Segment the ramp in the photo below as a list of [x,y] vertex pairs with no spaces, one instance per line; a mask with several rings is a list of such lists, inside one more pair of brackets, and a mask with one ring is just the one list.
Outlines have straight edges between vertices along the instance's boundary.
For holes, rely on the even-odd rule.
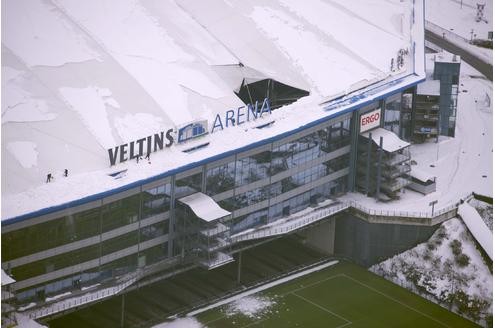
[[493,251],[492,247],[493,233],[489,229],[482,219],[477,210],[466,202],[465,202],[458,207],[458,213],[461,218],[468,228],[471,233],[492,260],[493,260]]

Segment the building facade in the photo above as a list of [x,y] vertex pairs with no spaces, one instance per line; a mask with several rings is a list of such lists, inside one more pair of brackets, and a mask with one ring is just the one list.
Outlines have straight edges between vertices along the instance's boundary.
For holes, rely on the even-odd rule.
[[[71,2],[57,3],[55,8],[40,6],[41,15],[31,15],[32,7],[12,6],[10,17],[41,17],[36,34],[28,27],[23,35],[17,34],[17,19],[8,20],[4,49],[2,68],[13,75],[18,70],[30,71],[7,81],[12,95],[31,94],[33,102],[42,98],[54,113],[35,112],[40,121],[25,120],[28,115],[11,115],[10,121],[2,118],[4,144],[40,148],[40,156],[34,166],[24,165],[2,145],[4,161],[10,172],[2,182],[10,206],[2,211],[2,269],[16,281],[9,285],[9,300],[16,309],[42,308],[68,298],[74,298],[71,306],[112,296],[143,280],[162,279],[197,266],[209,270],[233,261],[233,254],[261,239],[299,231],[311,222],[327,220],[339,211],[349,210],[338,199],[349,192],[362,192],[381,200],[397,199],[410,181],[409,141],[413,137],[416,85],[424,80],[424,1],[383,2],[379,20],[364,6],[349,8],[324,4],[307,7],[295,2],[288,7],[271,0],[263,10],[255,2],[234,6],[222,1],[213,1],[205,8],[203,2],[175,1],[157,9],[144,2],[133,3],[132,10],[117,1],[111,15],[90,15],[95,9],[90,5],[75,6]],[[324,18],[333,16],[355,18],[356,29],[336,29]],[[72,58],[64,48],[73,41],[89,39],[83,55]],[[51,36],[55,30],[64,31],[52,48],[31,40]],[[64,163],[65,175],[54,173],[58,180],[49,185],[53,163]],[[124,39],[108,34],[107,18],[112,18]],[[65,310],[63,306],[32,316],[41,317]],[[401,23],[377,27],[378,21],[389,22],[399,17]],[[301,12],[301,17],[287,25],[285,18]],[[54,30],[43,28],[48,20],[56,22]],[[293,219],[299,220],[296,226],[283,225]],[[51,19],[60,12],[66,21]],[[56,55],[62,57],[60,62],[48,60]],[[48,173],[46,185],[38,179]],[[45,56],[30,56],[41,51]],[[266,229],[266,234],[251,233]],[[363,40],[374,40],[369,46]]]
[[[292,134],[241,149],[225,156],[217,156],[192,167],[186,167],[173,174],[83,204],[3,225],[2,230],[2,268],[16,280],[12,287],[19,304],[44,301],[55,295],[97,284],[104,286],[111,285],[132,277],[137,271],[145,275],[147,269],[158,264],[162,270],[189,264],[197,264],[209,269],[233,260],[230,254],[235,245],[229,237],[247,230],[263,226],[288,217],[330,199],[335,199],[351,190],[363,190],[367,157],[361,153],[371,142],[364,134],[384,130],[390,135],[382,141],[381,149],[388,148],[383,144],[398,136],[380,126],[390,127],[385,120],[379,120],[375,128],[363,133],[358,122],[368,114],[374,112],[384,116],[393,104],[402,114],[403,95],[412,92],[407,89],[387,96],[372,103],[335,116]],[[389,153],[385,149],[383,159],[383,174],[378,180],[374,168],[368,179],[369,194],[379,180],[383,180],[381,188],[385,191],[399,183],[399,188],[393,188],[392,192],[403,188],[408,166],[402,161],[394,161],[401,155],[407,161],[409,156]],[[380,144],[375,142],[367,162],[374,165]],[[207,218],[207,212],[221,209],[220,215]]]

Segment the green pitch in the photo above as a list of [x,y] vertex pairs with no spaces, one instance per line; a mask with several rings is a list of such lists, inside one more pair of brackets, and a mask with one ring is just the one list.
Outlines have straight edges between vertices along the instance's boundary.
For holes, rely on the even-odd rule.
[[361,327],[365,328],[382,327],[478,327],[475,324],[451,312],[379,277],[358,266],[346,262],[342,262],[336,265],[264,291],[260,294],[269,298],[275,302],[266,313],[255,318],[250,318],[240,314],[229,316],[225,315],[225,306],[207,311],[198,315],[197,319],[209,328],[246,327],[315,327],[334,328],[343,327],[354,328]]

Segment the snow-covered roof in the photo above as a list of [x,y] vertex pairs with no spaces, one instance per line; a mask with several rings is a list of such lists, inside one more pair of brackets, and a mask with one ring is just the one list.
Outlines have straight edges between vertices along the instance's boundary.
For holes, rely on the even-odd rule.
[[382,148],[387,152],[395,152],[411,145],[407,142],[402,140],[394,133],[390,131],[383,128],[375,128],[375,129],[361,133],[362,136],[368,138],[370,134],[373,141],[376,145],[380,146],[380,140],[382,137]]
[[435,181],[436,179],[434,175],[426,172],[416,167],[412,166],[409,175],[423,182],[431,181]]
[[440,80],[428,80],[419,84],[416,92],[418,95],[431,96],[440,96]]
[[417,85],[417,94],[422,95],[439,96],[440,94],[440,80],[427,80]]
[[434,56],[436,62],[449,63],[460,63],[461,59],[462,58],[458,55],[454,54],[444,51],[445,52],[437,53]]
[[[2,220],[122,187],[204,159],[291,131],[397,89],[413,85],[424,78],[423,1],[373,0],[362,2],[312,0],[310,4],[294,0],[213,0],[208,2],[188,0],[117,0],[90,1],[60,0],[48,2],[40,0],[2,0]],[[224,118],[226,111],[246,105],[234,94],[244,80],[251,82],[269,78],[291,86],[309,91],[310,95],[291,105],[277,109],[269,118],[274,124],[268,129],[253,129],[253,122],[202,137],[200,142],[210,142],[208,147],[187,155],[181,151],[195,144],[174,145],[152,155],[151,164],[145,166],[128,161],[109,168],[108,149],[202,119],[213,121],[217,114]],[[366,97],[354,98],[356,93],[332,103],[332,99],[358,89]],[[107,174],[127,169],[126,176],[117,180]],[[404,54],[404,66],[390,65],[400,53]],[[50,184],[44,184],[48,172],[55,178]],[[68,169],[69,177],[63,177],[64,169]]]
[[231,214],[230,212],[225,210],[218,205],[212,198],[202,193],[199,192],[179,199],[180,202],[188,206],[195,214],[197,216],[207,222],[215,221]]

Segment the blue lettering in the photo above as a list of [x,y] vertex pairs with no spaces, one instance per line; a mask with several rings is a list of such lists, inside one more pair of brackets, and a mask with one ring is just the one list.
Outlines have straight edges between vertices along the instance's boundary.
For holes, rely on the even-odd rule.
[[212,129],[212,133],[216,131],[215,130],[218,126],[222,131],[223,129],[223,125],[219,115],[218,113],[215,118],[215,119]]
[[262,117],[263,113],[266,112],[269,114],[271,114],[271,110],[268,98],[265,98],[262,105],[260,112],[260,117]]
[[226,129],[229,125],[229,121],[231,122],[232,126],[235,126],[234,113],[235,115],[234,110],[228,110],[226,113],[225,125]]
[[246,115],[244,114],[246,113],[241,113],[241,109],[245,108],[244,106],[237,108],[237,124],[238,126],[245,122],[246,121],[241,121],[241,117]]
[[258,103],[256,100],[256,104],[254,108],[252,104],[248,104],[248,119],[246,120],[250,121],[250,112],[254,117],[254,119],[257,119],[258,115]]

